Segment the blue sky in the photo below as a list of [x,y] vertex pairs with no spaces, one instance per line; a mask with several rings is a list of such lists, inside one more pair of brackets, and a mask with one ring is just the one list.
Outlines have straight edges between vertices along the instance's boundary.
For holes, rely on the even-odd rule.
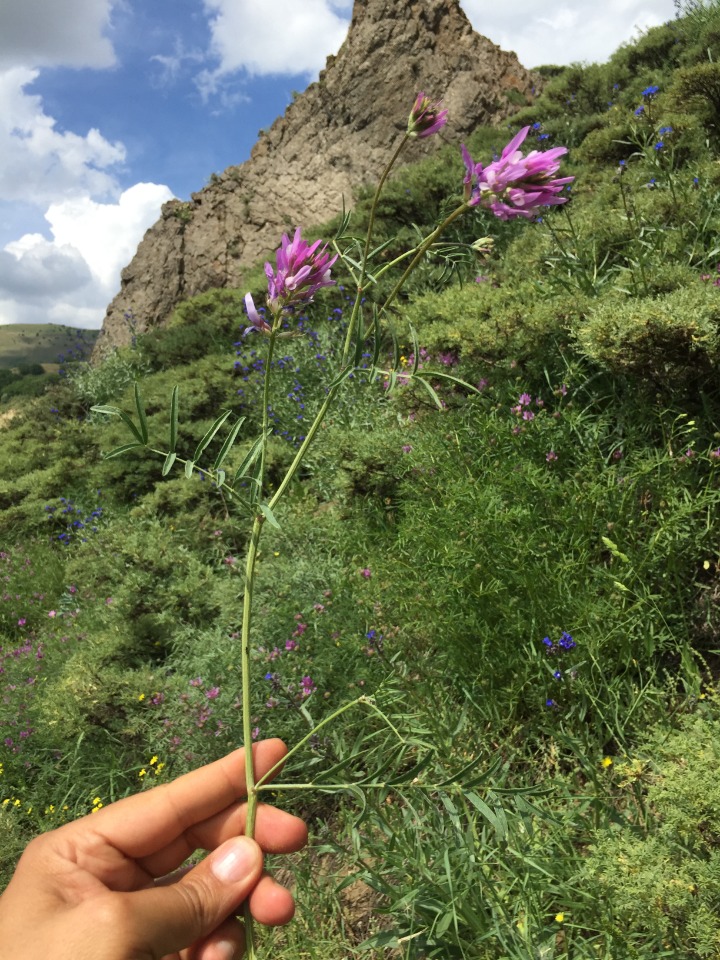
[[[129,262],[145,230],[157,219],[162,203],[174,196],[184,199],[204,186],[211,174],[246,160],[260,130],[284,112],[294,92],[304,89],[344,40],[352,8],[349,0],[0,0],[0,323],[54,322],[87,327],[100,327],[107,305],[119,288],[120,269]],[[605,60],[621,42],[674,16],[674,0],[581,0],[550,6],[524,0],[492,4],[484,0],[460,0],[475,29],[505,49],[514,50],[525,65]]]

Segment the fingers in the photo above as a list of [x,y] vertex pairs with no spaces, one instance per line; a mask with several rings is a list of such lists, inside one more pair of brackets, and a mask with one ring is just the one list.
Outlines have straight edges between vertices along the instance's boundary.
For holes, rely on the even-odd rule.
[[[218,929],[230,930],[225,924],[228,917],[234,915],[259,882],[262,875],[262,853],[259,846],[247,837],[238,837],[223,844],[212,854],[173,884],[166,886],[160,885],[128,894],[116,894],[113,904],[118,914],[123,914],[123,927],[129,939],[127,956],[139,954],[151,948],[153,957],[176,953],[191,943],[206,940],[209,957],[218,952],[222,936],[217,935]],[[272,899],[271,893],[260,899]],[[116,906],[118,900],[122,905],[120,911]]]
[[195,945],[190,952],[181,952],[181,958],[188,956],[189,960],[229,960],[243,956],[245,941],[243,926],[236,918],[230,918],[223,923],[199,944]]
[[[236,803],[246,793],[245,782],[244,750],[240,749],[217,761],[179,778],[171,783],[117,802],[93,815],[91,823],[95,837],[101,836],[106,842],[126,856],[135,859],[148,857],[173,843],[185,832],[198,824],[210,819]],[[253,745],[256,777],[264,776],[288,751],[281,740],[267,740]],[[87,821],[83,819],[67,826],[67,830],[76,832],[78,838],[83,838],[88,832]]]
[[[197,849],[212,850],[227,840],[244,833],[247,808],[245,804],[234,804],[229,808],[188,830],[162,850],[139,860],[139,864],[151,877],[160,877],[175,870]],[[296,817],[269,805],[262,804],[258,806],[255,834],[255,839],[266,853],[293,853],[307,844],[307,828],[304,822]]]
[[295,902],[291,892],[277,882],[268,874],[264,874],[250,895],[249,902],[252,915],[259,923],[269,926],[278,926],[286,924],[293,918],[295,911]]

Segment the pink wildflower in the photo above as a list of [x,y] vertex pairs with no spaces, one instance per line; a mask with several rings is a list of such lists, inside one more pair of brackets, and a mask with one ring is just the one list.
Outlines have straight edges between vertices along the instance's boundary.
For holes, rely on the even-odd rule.
[[424,138],[432,135],[437,132],[447,123],[448,111],[442,109],[442,101],[433,102],[421,91],[417,96],[408,119],[407,132],[409,136]]
[[215,686],[206,691],[205,695],[207,699],[215,699],[219,696],[220,688]]
[[546,455],[546,461],[550,463],[550,462],[554,462],[557,461],[558,457],[556,453],[552,450],[550,450]]
[[265,272],[268,279],[268,302],[273,309],[295,302],[309,302],[320,288],[331,285],[335,282],[330,279],[330,269],[337,259],[337,255],[331,258],[327,252],[327,245],[318,250],[322,241],[318,240],[311,245],[301,239],[301,231],[298,227],[291,242],[286,234],[282,237],[281,246],[276,253],[277,269],[274,273],[270,263],[265,263]]
[[365,568],[360,571],[361,575],[362,576],[367,580],[371,579],[372,574],[370,569],[369,568]]
[[558,196],[564,186],[572,182],[575,177],[552,178],[559,168],[559,158],[568,152],[566,147],[558,147],[545,151],[532,151],[525,157],[519,149],[531,127],[525,126],[504,148],[500,157],[484,168],[481,163],[475,163],[464,144],[461,149],[466,171],[464,182],[466,200],[471,207],[481,204],[503,221],[519,216],[529,219],[536,215],[540,207],[565,203],[568,198]]

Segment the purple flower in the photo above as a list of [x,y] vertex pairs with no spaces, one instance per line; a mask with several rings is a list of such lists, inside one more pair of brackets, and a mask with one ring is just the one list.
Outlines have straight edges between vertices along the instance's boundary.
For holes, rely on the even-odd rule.
[[315,684],[310,676],[304,676],[301,681],[302,695],[303,698],[310,696],[316,689],[316,685]]
[[559,158],[568,152],[566,147],[558,147],[545,151],[532,151],[526,156],[518,149],[527,136],[530,126],[525,126],[504,148],[500,157],[484,168],[481,163],[475,164],[464,144],[461,148],[466,170],[464,181],[466,200],[471,207],[481,204],[503,221],[519,216],[530,219],[536,215],[540,207],[566,203],[567,197],[558,196],[564,186],[574,181],[575,177],[553,178],[553,174],[559,169]]
[[656,85],[651,85],[642,91],[642,97],[651,97],[658,93],[660,88]]
[[433,102],[421,91],[417,96],[409,116],[407,130],[408,136],[427,137],[439,131],[447,123],[448,111],[442,109],[442,101]]
[[297,649],[298,645],[297,641],[293,639],[288,639],[285,643],[285,647],[286,651],[291,651]]
[[371,571],[369,568],[365,568],[360,571],[360,572],[362,576],[366,579],[370,579],[372,575]]
[[546,461],[549,463],[557,461],[558,457],[554,450],[550,450],[546,455]]
[[26,625],[26,618],[21,618],[19,619],[18,620],[18,626],[22,626],[21,627]]
[[337,255],[331,258],[327,252],[327,244],[319,250],[321,241],[317,240],[311,246],[301,238],[301,228],[297,228],[292,242],[285,233],[281,241],[281,246],[276,253],[277,272],[273,272],[270,262],[265,264],[265,272],[268,279],[268,301],[272,309],[298,302],[309,302],[320,288],[331,285],[336,281],[330,280],[330,269],[337,259]]
[[207,699],[216,699],[220,692],[220,687],[214,686],[206,691],[205,695]]
[[264,333],[269,333],[271,328],[258,312],[255,306],[251,293],[247,293],[245,297],[245,305],[248,317],[251,325],[246,328],[244,333],[254,330]]

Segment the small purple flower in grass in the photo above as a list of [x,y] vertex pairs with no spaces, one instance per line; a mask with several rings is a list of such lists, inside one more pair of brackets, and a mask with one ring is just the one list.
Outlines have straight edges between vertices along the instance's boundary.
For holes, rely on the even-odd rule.
[[550,450],[546,455],[546,460],[548,463],[557,462],[558,457],[554,450]]
[[558,196],[565,185],[574,181],[575,177],[553,178],[559,167],[559,158],[568,152],[566,147],[558,147],[545,151],[532,151],[525,157],[519,148],[526,138],[531,127],[525,126],[504,148],[500,157],[485,167],[480,163],[475,163],[465,146],[461,146],[466,172],[464,183],[466,200],[470,206],[483,205],[500,219],[505,220],[520,216],[530,219],[536,215],[540,207],[565,203],[568,198]]
[[303,698],[310,696],[316,689],[316,685],[310,676],[303,676],[301,683],[301,692]]
[[205,695],[207,699],[215,699],[219,696],[220,688],[215,686],[206,691]]
[[447,123],[448,111],[443,109],[441,101],[433,102],[424,92],[420,92],[417,96],[409,116],[407,130],[408,135],[423,138],[428,137],[439,131]]

